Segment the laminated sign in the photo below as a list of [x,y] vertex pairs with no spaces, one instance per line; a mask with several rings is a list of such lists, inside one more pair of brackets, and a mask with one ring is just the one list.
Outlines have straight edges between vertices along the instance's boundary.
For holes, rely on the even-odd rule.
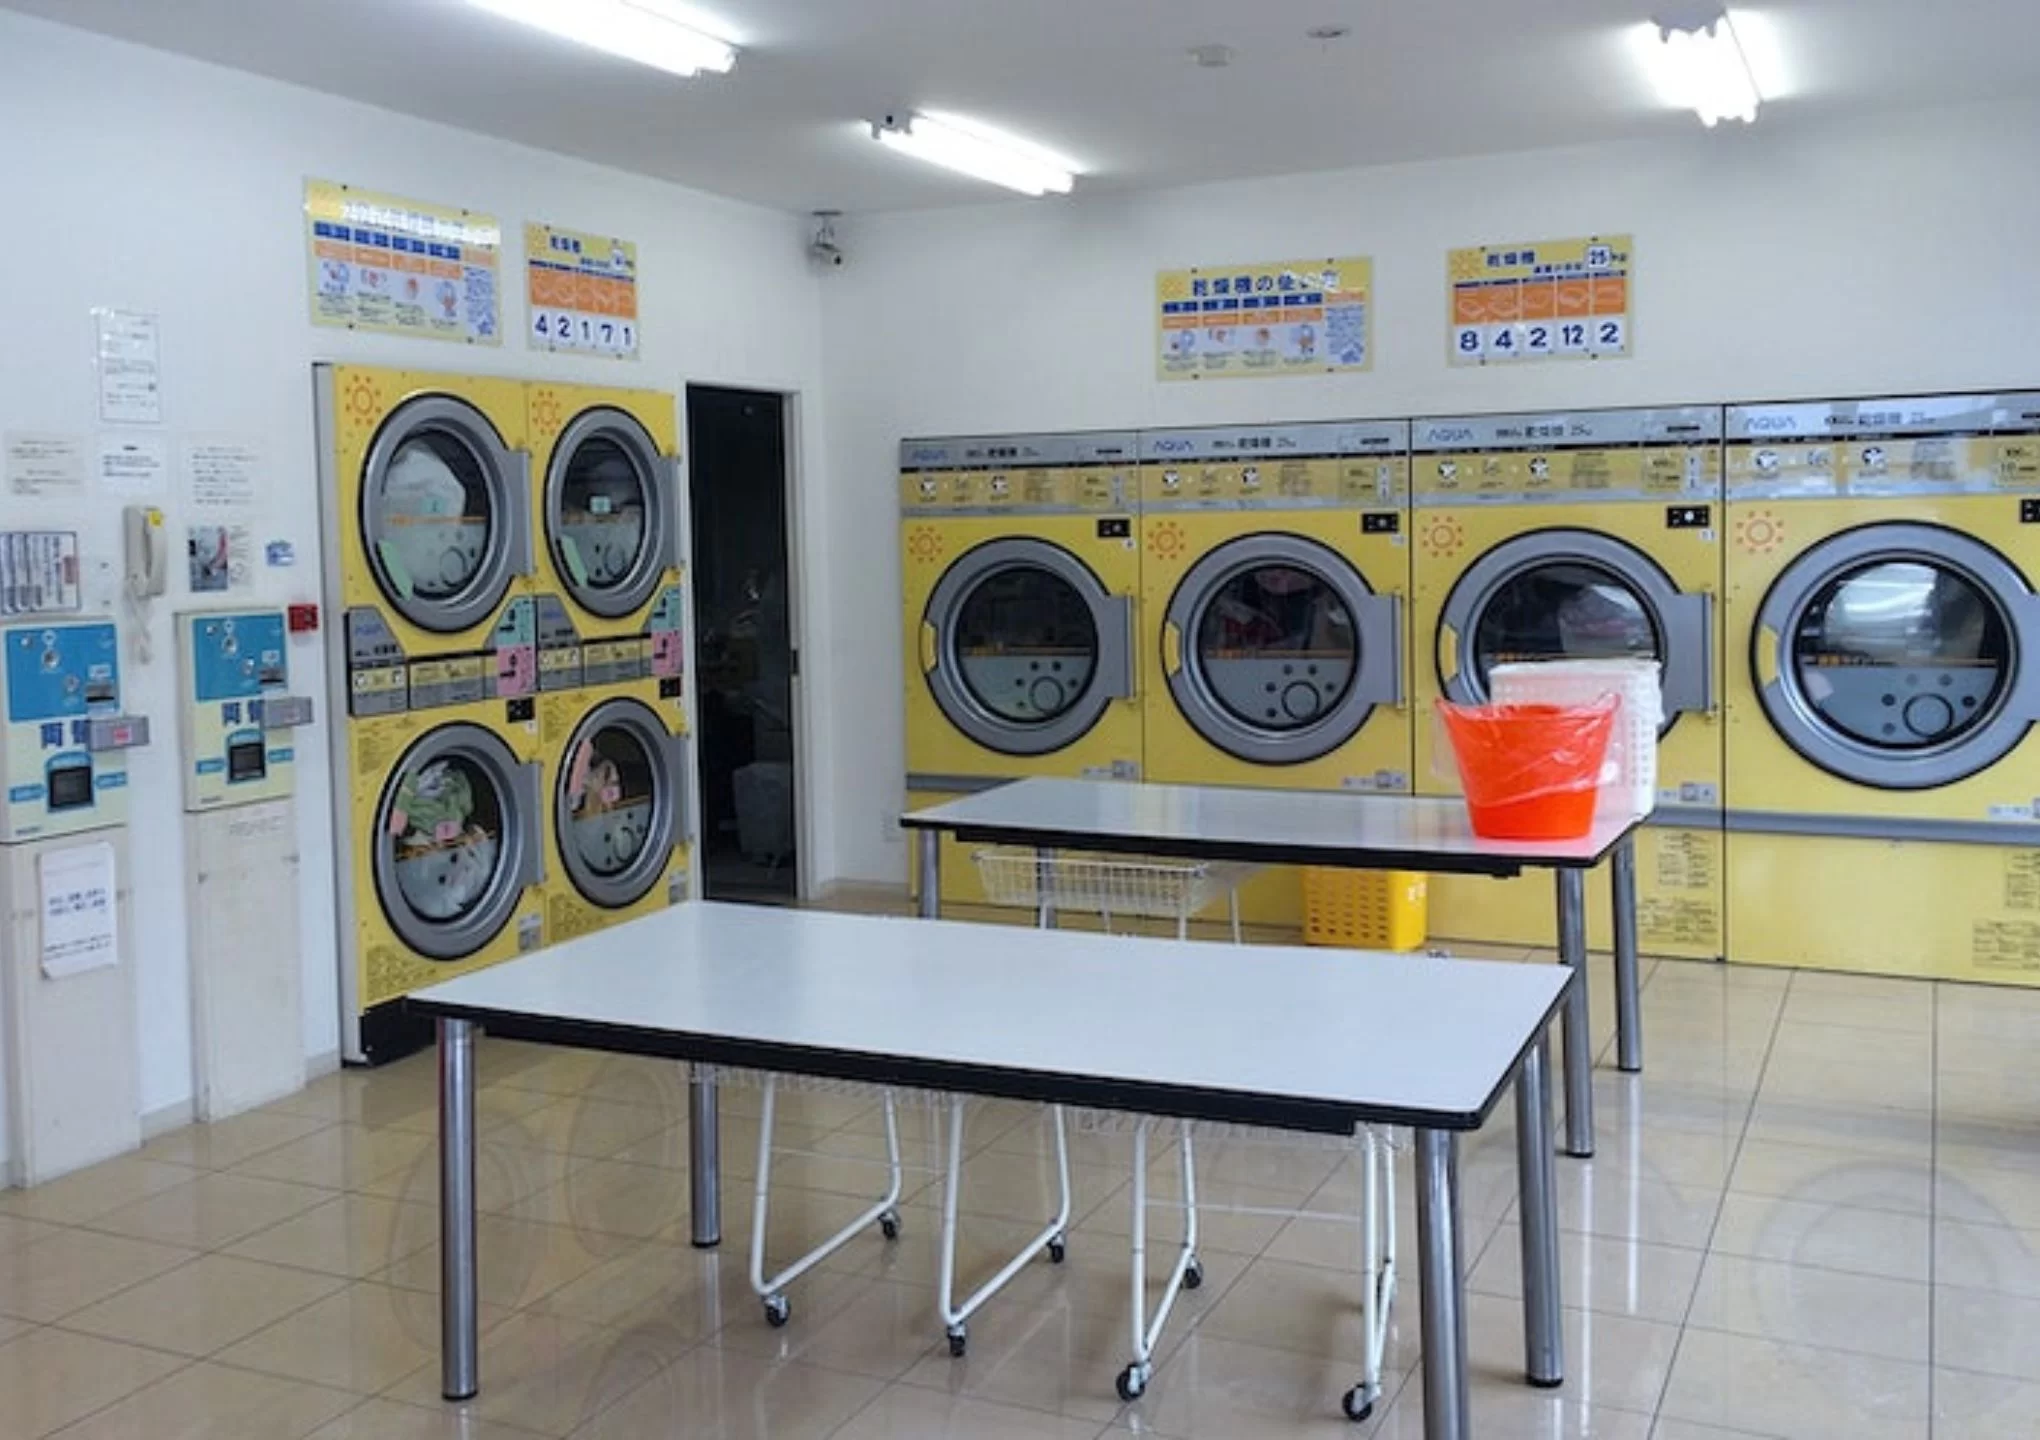
[[1372,366],[1372,264],[1368,258],[1350,257],[1160,271],[1156,284],[1157,375],[1162,380],[1273,377],[1366,371]]
[[1625,358],[1630,354],[1633,257],[1632,238],[1626,234],[1456,249],[1450,253],[1448,268],[1448,350],[1453,366],[1477,366],[1571,359]]
[[113,845],[101,841],[44,854],[38,861],[41,903],[41,971],[49,978],[60,979],[115,965],[118,959],[115,856]]

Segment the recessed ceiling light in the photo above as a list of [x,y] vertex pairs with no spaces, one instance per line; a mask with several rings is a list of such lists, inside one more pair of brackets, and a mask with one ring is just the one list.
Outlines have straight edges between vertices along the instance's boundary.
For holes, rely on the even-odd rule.
[[1727,119],[1753,123],[1763,100],[1730,14],[1713,3],[1671,4],[1668,12],[1647,28],[1653,42],[1647,45],[1661,92],[1669,103],[1694,109],[1703,123],[1710,128]]
[[1075,168],[1065,160],[1020,139],[958,117],[898,112],[871,126],[873,137],[885,145],[928,162],[1032,196],[1069,193],[1074,186]]
[[1347,37],[1352,33],[1350,25],[1328,24],[1311,28],[1306,33],[1308,38],[1323,42],[1336,41]]
[[1235,57],[1236,53],[1232,46],[1221,44],[1207,44],[1191,48],[1187,53],[1200,68],[1215,69],[1229,67]]

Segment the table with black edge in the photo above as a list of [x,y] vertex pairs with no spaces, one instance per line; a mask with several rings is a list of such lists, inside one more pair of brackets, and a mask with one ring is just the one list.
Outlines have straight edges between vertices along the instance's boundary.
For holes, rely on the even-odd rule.
[[1502,841],[1474,835],[1463,799],[1034,778],[1000,785],[960,799],[902,815],[900,824],[916,834],[919,912],[926,919],[939,914],[941,834],[951,834],[961,843],[1197,860],[1514,877],[1526,870],[1550,869],[1556,876],[1559,960],[1580,982],[1571,989],[1561,1024],[1566,1153],[1586,1159],[1594,1152],[1592,1056],[1587,960],[1586,874],[1605,860],[1611,864],[1618,1065],[1627,1073],[1642,1070],[1642,1031],[1637,946],[1634,835],[1646,816],[1598,817],[1588,835],[1576,840]]
[[1547,1031],[1573,981],[1553,968],[1277,947],[1225,947],[1062,931],[692,902],[414,993],[406,1004],[437,1023],[440,1103],[442,1391],[449,1400],[470,1400],[481,1388],[476,1196],[476,1034],[827,1079],[1343,1136],[1365,1125],[1411,1126],[1415,1136],[1425,1436],[1463,1440],[1471,1435],[1458,1171],[1460,1136],[1482,1126],[1512,1082],[1515,1087],[1527,1379],[1538,1387],[1562,1384],[1563,1361]]

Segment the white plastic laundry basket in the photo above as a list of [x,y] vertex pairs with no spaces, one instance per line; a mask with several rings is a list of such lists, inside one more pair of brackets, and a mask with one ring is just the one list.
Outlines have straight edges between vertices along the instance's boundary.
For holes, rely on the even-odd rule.
[[1494,704],[1590,704],[1612,692],[1622,701],[1609,749],[1600,802],[1602,813],[1631,810],[1648,815],[1656,808],[1658,735],[1663,721],[1660,664],[1653,660],[1607,659],[1512,663],[1494,667],[1489,674],[1489,691]]

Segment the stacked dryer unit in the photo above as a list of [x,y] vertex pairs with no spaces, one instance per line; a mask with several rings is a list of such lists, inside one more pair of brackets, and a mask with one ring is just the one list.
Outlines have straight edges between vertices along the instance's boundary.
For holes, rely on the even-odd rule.
[[1729,954],[1735,961],[2025,985],[2040,981],[2040,682],[2040,394],[1919,397],[1734,407],[1728,413],[1728,836]]

